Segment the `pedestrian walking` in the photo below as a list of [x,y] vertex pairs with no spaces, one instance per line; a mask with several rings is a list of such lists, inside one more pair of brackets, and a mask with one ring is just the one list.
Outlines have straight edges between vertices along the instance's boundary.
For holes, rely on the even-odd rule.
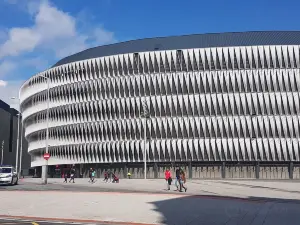
[[113,179],[112,183],[119,183],[119,179],[113,172],[112,174]]
[[170,186],[172,182],[172,180],[171,173],[169,169],[168,168],[165,172],[165,179],[167,183],[167,190],[170,190]]
[[95,170],[92,170],[91,177],[91,182],[94,183],[95,175],[96,174]]
[[75,183],[75,179],[74,181],[75,175],[75,168],[72,168],[70,174],[71,174],[70,178],[71,177],[69,181],[69,182],[73,181],[73,183]]
[[92,174],[93,170],[94,169],[90,168],[89,173],[89,182],[92,182]]
[[177,168],[175,172],[176,178],[175,182],[176,190],[179,191],[180,189],[179,185],[180,186],[181,185],[180,182],[180,168]]
[[67,183],[68,175],[67,173],[64,173],[64,182],[62,183]]
[[183,169],[181,169],[180,174],[180,185],[181,183],[180,188],[180,192],[182,192],[182,188],[186,189],[185,190],[186,193],[187,189],[187,188],[185,184],[186,184],[186,180],[185,171],[184,173]]
[[104,179],[103,182],[104,180],[107,184],[108,180],[108,172],[106,170],[104,173]]

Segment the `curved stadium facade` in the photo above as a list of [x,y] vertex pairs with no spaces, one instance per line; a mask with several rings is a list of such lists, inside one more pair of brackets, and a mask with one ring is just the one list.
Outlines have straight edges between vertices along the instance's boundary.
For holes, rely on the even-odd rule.
[[[275,32],[258,32],[207,34],[144,39],[102,46],[86,50],[62,59],[51,68],[32,77],[24,83],[20,90],[21,107],[26,138],[29,144],[28,150],[32,157],[32,166],[36,167],[44,165],[43,155],[46,146],[47,80],[40,76],[50,77],[49,130],[49,165],[77,165],[81,173],[89,167],[97,168],[100,174],[105,168],[113,168],[121,177],[130,171],[135,178],[143,175],[144,152],[146,152],[148,177],[161,177],[164,167],[178,165],[185,167],[189,177],[198,178],[299,178],[299,159],[300,105],[299,101],[300,81],[300,32]],[[147,104],[150,115],[145,125],[143,116],[143,101]],[[144,149],[145,130],[147,135],[146,151]]]

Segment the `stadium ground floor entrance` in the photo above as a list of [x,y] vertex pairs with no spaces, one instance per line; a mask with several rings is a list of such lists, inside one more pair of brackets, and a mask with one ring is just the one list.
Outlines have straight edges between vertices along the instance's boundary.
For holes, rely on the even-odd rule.
[[[176,168],[180,167],[185,171],[186,175],[189,179],[300,179],[300,163],[291,162],[287,163],[280,162],[276,163],[264,162],[213,162],[215,163],[207,162],[196,162],[192,161],[186,162],[180,161],[182,162],[147,162],[147,179],[160,179],[164,178],[164,173],[167,168],[170,168],[174,177]],[[89,168],[93,168],[96,172],[96,177],[103,177],[104,171],[111,171],[121,178],[126,178],[129,171],[132,179],[140,179],[144,178],[144,165],[142,161],[138,163],[118,163],[96,164],[85,164],[63,165],[59,165],[49,166],[48,171],[49,177],[57,178],[61,177],[65,174],[69,174],[70,168],[75,167],[77,178],[82,177],[89,177]],[[38,172],[41,168],[36,168]]]

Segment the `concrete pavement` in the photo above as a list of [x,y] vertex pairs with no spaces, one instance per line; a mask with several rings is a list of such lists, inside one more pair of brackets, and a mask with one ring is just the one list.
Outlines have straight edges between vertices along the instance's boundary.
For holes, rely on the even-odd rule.
[[[252,180],[188,180],[187,182],[188,192],[183,194],[192,195],[211,195],[232,197],[245,198],[252,197],[267,198],[300,199],[300,181],[274,181]],[[108,183],[102,182],[102,179],[98,179],[93,185],[87,181],[90,179],[77,179],[75,184],[71,183],[63,183],[63,179],[48,179],[49,185],[46,186],[40,185],[41,179],[30,178],[20,181],[20,185],[12,187],[7,187],[7,189],[26,190],[54,190],[89,191],[93,192],[102,191],[109,192],[113,191],[128,192],[139,192],[162,193],[166,193],[166,184],[164,180],[160,179],[147,180],[141,179],[125,179],[120,181],[120,183]],[[175,189],[175,185],[172,185],[171,190]],[[172,192],[173,194],[177,194],[177,192]]]
[[0,214],[7,214],[11,216],[30,217],[39,217],[44,220],[59,219],[65,219],[79,221],[83,221],[90,220],[102,222],[125,222],[125,224],[143,223],[148,224],[176,224],[180,225],[187,224],[205,224],[236,224],[267,225],[298,224],[300,216],[300,206],[299,202],[284,202],[268,201],[268,199],[246,199],[214,197],[207,196],[202,197],[182,195],[162,194],[124,193],[68,192],[24,192],[18,191],[14,192],[2,191],[0,195],[1,202],[0,207]]
[[[62,221],[56,220],[58,221],[45,221],[33,220],[15,219],[11,218],[1,219],[0,217],[0,225],[51,225],[55,224],[72,225],[107,225],[107,223],[99,223],[95,222],[91,223],[72,222],[70,223],[66,221],[60,220]],[[113,225],[112,223],[111,225]]]
[[[275,181],[271,182],[255,181],[234,181],[222,180],[216,181],[192,180],[188,181],[188,193],[180,193],[173,191],[165,191],[165,182],[161,180],[123,180],[118,184],[97,182],[93,184],[88,183],[88,179],[77,179],[75,184],[62,184],[62,179],[49,179],[49,185],[45,186],[39,185],[40,179],[26,179],[21,181],[19,186],[2,188],[0,192],[0,217],[4,215],[27,217],[38,217],[43,219],[67,219],[79,222],[88,220],[96,222],[122,222],[126,224],[142,223],[149,224],[176,224],[181,225],[185,224],[194,225],[226,224],[268,225],[291,225],[298,224],[300,217],[300,186],[298,182],[289,182]],[[32,186],[32,191],[22,191],[15,189],[23,186]],[[60,187],[63,190],[71,189],[72,191],[58,191]],[[121,193],[128,190],[134,193]],[[107,188],[115,192],[106,192]],[[146,192],[139,194],[136,190]],[[38,187],[35,191],[34,187]],[[51,191],[51,187],[55,189]]]

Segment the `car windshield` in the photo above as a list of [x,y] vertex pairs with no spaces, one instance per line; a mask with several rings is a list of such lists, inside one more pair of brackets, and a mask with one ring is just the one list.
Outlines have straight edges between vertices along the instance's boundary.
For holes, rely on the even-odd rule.
[[12,169],[10,168],[0,168],[0,173],[11,173]]

